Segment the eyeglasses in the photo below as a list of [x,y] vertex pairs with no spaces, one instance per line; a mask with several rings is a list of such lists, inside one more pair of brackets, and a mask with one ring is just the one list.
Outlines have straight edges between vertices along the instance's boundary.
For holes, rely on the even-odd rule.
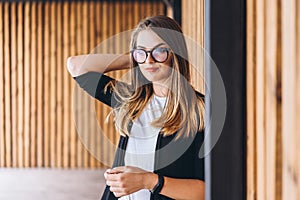
[[149,51],[147,51],[143,49],[135,49],[130,51],[132,54],[133,58],[137,63],[142,64],[147,60],[148,54],[149,52],[151,55],[151,56],[155,62],[161,63],[165,62],[168,58],[169,53],[171,49],[170,48],[162,47],[157,47]]

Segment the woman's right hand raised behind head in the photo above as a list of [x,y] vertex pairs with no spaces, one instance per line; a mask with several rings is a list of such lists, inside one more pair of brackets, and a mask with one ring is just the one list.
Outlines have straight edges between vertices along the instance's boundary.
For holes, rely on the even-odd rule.
[[130,59],[129,54],[86,54],[88,55],[84,55],[72,56],[67,59],[67,68],[72,77],[76,77],[85,73],[90,72],[94,72],[105,73],[111,71],[117,70],[128,69],[130,68]]

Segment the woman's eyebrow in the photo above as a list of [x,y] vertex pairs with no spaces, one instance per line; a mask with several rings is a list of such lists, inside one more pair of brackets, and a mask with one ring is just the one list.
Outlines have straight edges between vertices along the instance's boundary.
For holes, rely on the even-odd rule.
[[[159,43],[159,44],[151,48],[152,49],[156,48],[157,47],[162,45],[166,45],[166,43]],[[138,45],[137,48],[141,48],[146,49],[147,47],[142,46]]]

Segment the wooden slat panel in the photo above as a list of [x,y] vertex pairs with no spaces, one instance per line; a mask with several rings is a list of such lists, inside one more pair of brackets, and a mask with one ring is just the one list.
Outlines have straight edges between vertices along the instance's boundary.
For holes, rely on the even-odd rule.
[[[5,88],[4,79],[4,74],[3,67],[0,67],[0,167],[4,167],[5,165],[5,135],[4,137],[5,130],[4,123],[5,125],[4,118],[4,104],[5,106],[4,97],[4,86]],[[0,65],[3,66],[4,66],[4,49],[2,48],[4,45],[4,29],[3,24],[4,14],[3,10],[4,4],[2,3],[0,3],[0,47]]]
[[24,162],[25,160],[24,166],[29,168],[30,164],[30,133],[31,129],[30,124],[31,121],[30,116],[30,103],[31,99],[30,95],[30,91],[31,83],[30,85],[31,69],[31,61],[30,56],[31,44],[30,35],[31,27],[30,14],[31,10],[30,6],[30,2],[27,2],[23,5],[25,6],[24,17],[25,22],[24,25],[25,30],[24,41],[24,119],[25,117],[24,124]]
[[[189,51],[189,57],[191,62],[192,60],[194,65],[191,66],[191,83],[196,89],[204,94],[205,92],[204,77],[200,76],[204,74],[204,70],[203,66],[204,58],[204,52],[201,47],[204,47],[204,2],[203,0],[200,1],[196,0],[189,1],[182,1],[182,28],[183,32],[187,37],[188,45],[190,45]],[[193,43],[198,43],[196,44]]]
[[43,89],[44,95],[44,100],[43,98],[44,104],[44,166],[46,167],[50,167],[50,114],[50,87],[49,89],[50,83],[50,31],[50,3],[46,1],[44,9],[44,91]]
[[[96,162],[97,164],[96,155],[97,157],[96,147],[98,138],[97,135],[97,125],[94,121],[95,116],[94,116],[96,109],[94,102],[91,97],[88,100],[88,105],[87,109],[89,110],[89,116],[88,118],[90,121],[88,125],[90,128],[90,135],[89,148],[90,154],[89,159],[90,167],[92,168],[96,168]],[[91,2],[87,5],[88,7],[88,21],[90,22],[88,30],[89,35],[87,36],[89,37],[88,52],[91,53],[95,47],[96,43],[95,42],[95,28],[96,24],[95,23],[95,19],[96,15],[95,14],[95,10],[96,2]]]
[[[109,7],[108,2],[104,2],[102,8],[102,16],[103,20],[102,22],[104,26],[105,27],[103,31],[102,40],[104,40],[108,38],[109,36],[109,28],[108,26],[109,22],[109,18],[103,16],[109,16],[109,12],[108,9]],[[102,151],[104,152],[104,157],[105,163],[109,163],[110,161],[110,159],[109,152],[105,151],[105,149],[108,149],[108,145],[105,141],[103,147]],[[104,135],[109,139],[110,139],[109,130],[109,124],[107,124],[103,126]],[[102,118],[103,117],[107,116],[109,109],[106,105],[102,105],[103,114]],[[107,42],[104,42],[102,51],[100,52],[107,53],[108,53],[108,46]],[[112,74],[111,72],[107,74]]]
[[[299,25],[300,21],[299,14],[300,7],[298,1],[290,0],[285,1],[281,0],[276,1],[268,0],[264,2],[256,0],[247,2],[247,17],[248,21],[247,34],[247,115],[248,158],[247,163],[248,190],[247,199],[299,199],[299,173],[300,169],[299,164],[299,146],[298,144],[300,132],[298,127],[299,113],[299,80],[299,50],[300,46],[299,39]],[[254,119],[257,124],[253,123]]]
[[63,18],[62,14],[63,8],[63,4],[60,2],[58,2],[56,7],[57,17],[57,27],[56,25],[57,33],[57,43],[56,47],[57,51],[57,70],[56,74],[57,74],[56,80],[57,84],[56,93],[56,111],[55,115],[56,119],[56,142],[55,140],[56,146],[56,167],[62,167],[63,165],[62,166],[63,160],[62,162],[63,154],[62,148],[63,128],[63,122],[64,124],[63,115],[64,117],[63,108],[63,71],[65,71],[65,60],[63,54],[63,23],[61,19]]
[[[94,100],[78,88],[73,91],[75,84],[65,68],[67,56],[88,53],[95,45],[116,34],[135,27],[142,18],[150,15],[163,14],[164,10],[163,3],[156,1],[126,1],[117,0],[98,2],[91,1],[77,2],[38,2],[0,3],[1,7],[0,36],[1,56],[0,63],[4,66],[1,70],[0,77],[1,122],[0,145],[0,166],[7,167],[102,167],[103,165],[90,154],[88,150],[100,160],[104,159],[106,166],[113,162],[114,153],[106,150],[109,146],[101,141],[98,133],[96,133],[98,125],[88,119],[94,117],[95,109],[97,110],[97,117],[108,138],[112,143],[116,144],[119,136],[114,130],[112,117],[107,124],[103,123],[111,109],[102,104],[96,103],[96,109],[93,104]],[[109,52],[114,53],[130,48],[125,41],[117,40],[103,45],[101,53]],[[84,146],[76,132],[76,116],[84,120],[80,121],[83,131]],[[109,75],[119,78],[125,72],[114,72]],[[75,110],[75,116],[73,112],[72,104],[76,104]],[[74,95],[77,99],[73,100]]]
[[299,130],[296,129],[296,125],[300,122],[295,120],[298,113],[295,112],[297,103],[299,105],[299,98],[297,102],[296,96],[297,92],[295,92],[299,90],[299,85],[296,85],[297,81],[296,73],[296,69],[300,67],[296,65],[296,58],[300,55],[296,55],[297,46],[296,48],[297,41],[296,30],[297,24],[296,13],[300,11],[295,9],[297,9],[296,0],[286,0],[282,2],[282,71],[282,89],[283,123],[283,133],[282,137],[283,141],[283,200],[294,199],[298,199],[297,191],[299,183],[299,167],[298,170],[296,164],[299,159],[296,152],[299,141],[296,141]]
[[[69,167],[70,165],[70,120],[72,119],[71,114],[72,112],[70,108],[70,94],[67,92],[70,92],[70,77],[67,70],[65,68],[63,71],[63,85],[64,89],[63,98],[63,110],[64,108],[63,125],[63,167]],[[63,42],[63,55],[64,65],[65,67],[67,58],[70,54],[70,46],[69,42],[70,38],[70,14],[69,12],[70,4],[64,1],[63,6],[63,25],[64,29]]]
[[[89,115],[90,111],[89,106],[89,95],[85,93],[81,93],[81,97],[83,102],[82,105],[83,105],[81,114],[81,118],[84,117],[83,119],[84,127],[83,135],[81,137],[81,142],[83,150],[82,149],[83,155],[83,159],[82,166],[86,168],[89,166],[89,154],[88,150],[90,147],[90,142],[91,128],[89,122]],[[82,44],[82,53],[87,53],[89,52],[88,47],[88,42],[82,42],[85,41],[89,41],[88,32],[89,29],[88,24],[88,6],[87,2],[83,2],[82,9],[82,20],[83,18],[82,25],[82,40],[81,38]],[[83,112],[85,114],[82,116]]]
[[18,92],[17,88],[18,79],[17,74],[18,76],[17,63],[17,53],[16,51],[18,47],[17,46],[17,3],[12,3],[11,6],[11,14],[12,12],[11,19],[11,70],[11,84],[12,100],[11,98],[12,105],[11,110],[12,114],[12,118],[11,122],[12,130],[12,143],[11,141],[12,147],[12,167],[17,167],[18,165],[18,159],[17,155],[18,151],[17,128],[18,123],[17,118],[18,120]]
[[31,4],[31,56],[31,74],[30,81],[31,85],[30,90],[31,95],[30,110],[30,118],[31,122],[30,127],[31,127],[30,134],[30,155],[31,159],[30,166],[36,166],[37,160],[37,140],[36,142],[37,134],[37,106],[36,108],[37,102],[37,92],[36,94],[37,88],[37,57],[36,59],[37,51],[37,42],[36,44],[37,34],[37,5],[38,4],[35,3]]
[[[99,45],[99,44],[102,39],[102,37],[103,31],[101,27],[102,23],[102,7],[103,5],[98,2],[97,1],[95,8],[96,6],[96,10],[95,12],[96,16],[95,25],[96,32],[95,36],[96,44]],[[96,148],[96,158],[100,160],[104,157],[104,150],[103,152],[104,147],[103,140],[101,137],[103,133],[102,132],[97,134],[99,134],[99,140],[97,144],[98,144]],[[96,110],[98,122],[98,126],[100,127],[101,131],[103,131],[102,127],[103,127],[100,119],[103,119],[103,114],[102,107],[103,105],[99,103],[101,102],[96,102]],[[95,48],[96,52],[94,53],[98,53],[99,49],[100,48]],[[99,161],[97,167],[101,167],[102,166]]]
[[37,52],[37,102],[37,166],[41,168],[44,164],[44,136],[45,132],[44,125],[44,114],[43,98],[44,94],[44,65],[45,65],[43,57],[44,53],[43,52],[44,47],[43,45],[44,35],[42,29],[43,31],[43,8],[44,6],[42,2],[39,2],[37,7],[37,24],[38,22],[37,29],[37,43],[38,41],[37,47],[38,51]]
[[50,7],[50,17],[51,15],[50,22],[50,163],[51,167],[55,167],[56,165],[56,155],[57,157],[56,148],[56,139],[57,135],[56,124],[56,97],[57,83],[56,79],[57,73],[57,54],[56,50],[57,46],[57,40],[56,36],[57,28],[57,9],[56,4],[55,2],[51,2]]
[[4,98],[5,110],[4,108],[5,115],[4,113],[5,119],[5,149],[6,153],[5,157],[6,161],[6,166],[11,167],[11,122],[11,93],[10,95],[11,87],[11,82],[10,84],[11,79],[10,75],[11,71],[10,66],[11,65],[10,58],[10,35],[9,12],[9,3],[5,3],[4,6],[4,87]]
[[256,44],[256,49],[257,55],[263,55],[259,57],[256,55],[256,63],[257,69],[255,74],[257,83],[256,88],[256,102],[259,102],[256,108],[256,122],[257,144],[257,152],[258,150],[257,159],[257,165],[260,166],[257,170],[258,179],[257,188],[257,199],[262,200],[266,199],[266,181],[265,177],[266,171],[266,150],[265,146],[266,142],[265,121],[265,116],[266,112],[265,107],[265,92],[266,94],[265,85],[265,64],[264,60],[265,52],[265,29],[264,10],[265,10],[264,6],[264,2],[260,1],[256,1],[257,9],[257,16],[256,20],[257,26],[256,33],[257,37]]
[[[76,126],[77,150],[77,167],[83,167],[83,149],[80,136],[81,137],[83,135],[85,126],[85,115],[82,95],[84,95],[82,91],[76,85],[75,89],[76,93],[75,96],[76,100],[75,100],[73,105],[75,108],[75,115],[76,122],[75,120]],[[83,23],[82,25],[83,20],[82,11],[83,11],[82,6],[82,2],[78,2],[76,5],[76,12],[77,10],[76,17],[76,48],[77,54],[82,54],[83,52],[82,42],[83,32]]]
[[17,51],[18,59],[18,121],[18,163],[19,167],[23,167],[24,165],[24,151],[23,147],[24,139],[24,84],[24,77],[23,73],[24,69],[24,59],[23,48],[24,50],[23,41],[23,33],[24,35],[23,24],[24,20],[23,13],[23,6],[20,2],[18,5],[18,29],[18,34],[17,39],[18,47]]
[[[300,2],[296,0],[295,10],[296,8],[296,43],[295,41],[296,47],[296,52],[295,50],[296,56],[296,65],[296,72],[295,77],[296,75],[296,81],[295,86],[299,86],[300,85],[300,68],[299,70],[300,62]],[[296,88],[295,94],[295,98],[296,106],[295,113],[299,113],[296,116],[295,120],[296,122],[300,122],[300,91],[299,87],[298,87],[298,91]],[[300,145],[297,145],[295,150],[296,154],[295,158],[299,158],[297,159],[296,160],[296,169],[298,181],[300,178],[300,173],[299,175],[300,169]],[[296,123],[296,127],[295,128],[296,132],[296,136],[295,141],[300,141],[300,123]],[[296,196],[300,197],[300,185],[299,180],[296,187],[297,192]]]
[[[70,53],[71,55],[75,55],[77,54],[75,45],[76,43],[76,31],[73,31],[77,29],[76,28],[75,22],[76,20],[76,12],[77,14],[76,8],[76,4],[75,2],[71,2],[70,9],[70,33],[69,31],[70,37]],[[73,113],[70,125],[71,128],[70,133],[70,165],[72,168],[76,167],[76,153],[77,149],[76,142],[76,133],[74,121],[74,115],[72,105],[70,107],[70,112]],[[70,102],[70,105],[73,100],[73,96],[76,96],[73,93],[76,90],[73,90],[74,86],[75,83],[71,82],[68,89],[72,92],[73,95],[69,97],[69,104]]]
[[266,20],[266,35],[269,37],[266,37],[266,49],[269,49],[266,52],[266,62],[265,66],[266,70],[266,94],[265,92],[266,100],[266,131],[267,135],[266,152],[266,169],[266,193],[267,199],[282,199],[280,193],[276,192],[279,188],[280,191],[282,187],[276,188],[276,180],[280,181],[279,177],[275,176],[278,174],[276,172],[281,169],[276,167],[276,158],[277,154],[276,150],[277,146],[277,135],[278,131],[277,126],[280,122],[280,119],[277,119],[277,107],[279,110],[281,109],[277,102],[277,75],[276,77],[278,61],[280,57],[278,54],[277,41],[281,42],[278,37],[278,30],[280,30],[280,25],[277,21],[278,8],[276,4],[273,0],[267,0],[268,9],[266,9],[266,13],[268,17]]
[[[114,15],[115,17],[113,2],[110,2],[106,5],[108,5],[107,15],[107,22],[109,26],[109,24],[113,24],[112,25],[110,28],[108,25],[108,30],[107,33],[106,38],[108,38],[112,37],[115,33],[115,22],[113,21]],[[107,126],[107,131],[109,140],[113,143],[113,138],[115,138],[116,133],[114,129],[113,121],[111,120],[109,120]],[[106,46],[106,50],[104,50],[108,53],[112,53],[115,52],[114,40],[110,40],[110,43]],[[111,166],[113,163],[113,157],[109,151],[106,151],[107,153],[108,160]],[[106,117],[111,110],[109,107],[106,107],[106,113],[105,115]],[[115,77],[116,72],[115,71],[113,71],[109,73],[107,74]]]
[[[247,120],[247,153],[247,200],[256,200],[257,184],[257,168],[256,151],[253,150],[256,149],[256,136],[255,132],[256,128],[256,117],[255,113],[256,99],[254,94],[256,93],[256,84],[254,79],[256,72],[255,64],[256,64],[255,54],[256,50],[255,34],[253,31],[249,31],[247,38],[247,64],[246,62],[247,67],[246,71],[247,77]],[[247,30],[255,30],[256,20],[255,9],[256,0],[248,0],[247,3]]]

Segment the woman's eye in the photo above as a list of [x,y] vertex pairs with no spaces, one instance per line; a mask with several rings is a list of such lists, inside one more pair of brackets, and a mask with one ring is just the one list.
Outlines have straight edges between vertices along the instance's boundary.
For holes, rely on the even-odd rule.
[[162,53],[166,52],[166,48],[158,48],[154,50],[158,53]]

